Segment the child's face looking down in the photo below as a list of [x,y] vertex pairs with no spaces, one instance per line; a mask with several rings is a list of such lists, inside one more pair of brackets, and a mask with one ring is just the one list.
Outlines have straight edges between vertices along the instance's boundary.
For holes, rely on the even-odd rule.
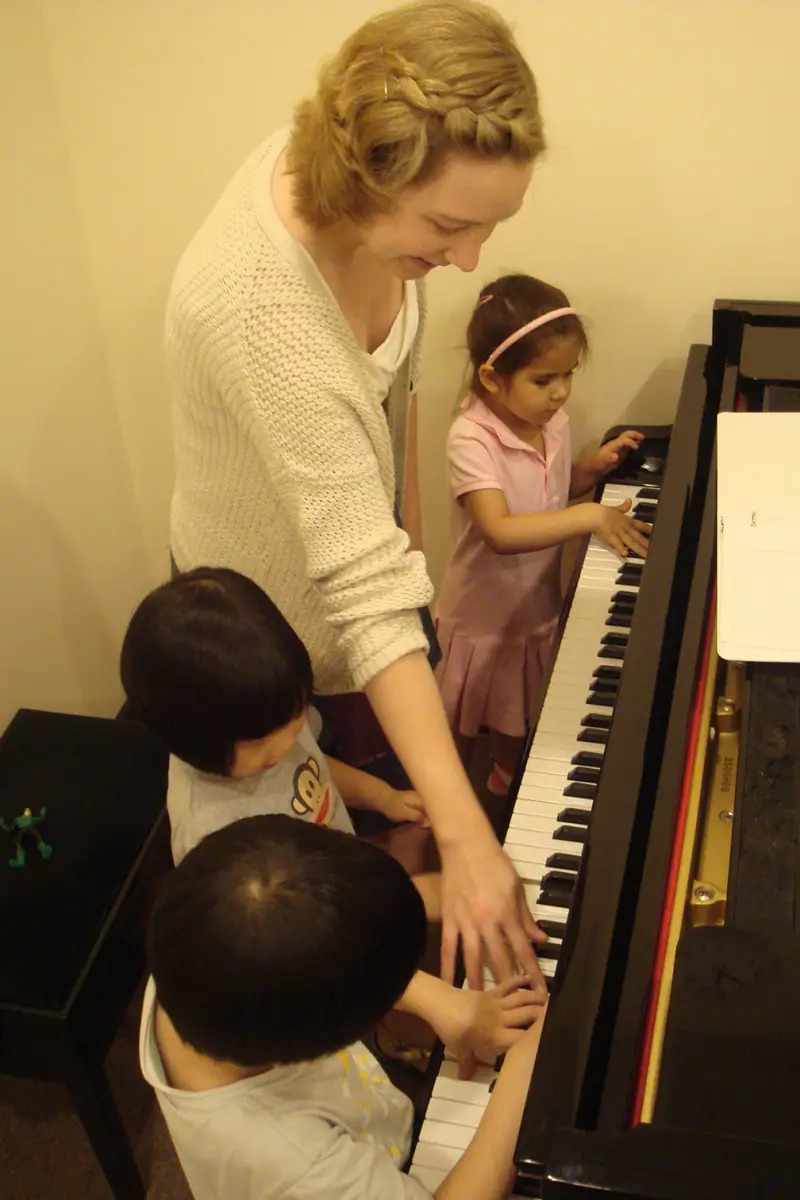
[[274,766],[290,751],[301,731],[305,722],[307,714],[306,709],[284,726],[260,739],[237,741],[234,745],[234,759],[230,774],[230,778],[242,778],[260,773]]
[[550,343],[544,353],[511,375],[504,376],[496,374],[491,368],[481,367],[480,377],[489,397],[490,405],[512,429],[518,426],[530,431],[542,428],[567,401],[571,392],[572,376],[580,361],[580,347],[575,338],[561,337]]

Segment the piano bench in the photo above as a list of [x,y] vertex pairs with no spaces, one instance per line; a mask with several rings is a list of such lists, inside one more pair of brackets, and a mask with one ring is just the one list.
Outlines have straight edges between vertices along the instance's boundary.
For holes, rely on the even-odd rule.
[[28,837],[24,866],[10,865],[16,850],[14,835],[0,831],[0,1072],[65,1084],[116,1200],[143,1200],[145,1191],[102,1066],[114,1036],[145,970],[143,928],[154,885],[171,864],[166,809],[167,754],[135,723],[21,709],[0,739],[0,813],[7,826],[27,808],[36,816],[44,805],[46,814],[38,829],[52,853],[46,858]]

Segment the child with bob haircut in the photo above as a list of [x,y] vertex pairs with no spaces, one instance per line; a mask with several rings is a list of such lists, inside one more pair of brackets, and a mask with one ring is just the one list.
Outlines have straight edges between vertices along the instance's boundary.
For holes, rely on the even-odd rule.
[[589,345],[583,323],[561,290],[528,275],[505,276],[484,287],[468,324],[467,339],[472,371],[470,390],[449,432],[447,449],[454,514],[455,548],[444,578],[437,605],[438,633],[443,656],[436,673],[448,718],[463,759],[468,764],[481,725],[491,730],[494,764],[487,786],[492,793],[505,795],[519,759],[529,715],[541,681],[561,607],[560,566],[562,545],[572,537],[594,533],[620,555],[646,556],[650,526],[629,516],[630,501],[614,508],[587,501],[568,508],[568,499],[586,494],[644,439],[641,433],[629,429],[593,453],[572,462],[569,423],[564,407],[571,393],[572,378]]
[[277,811],[353,833],[353,826],[341,797],[352,807],[377,810],[394,822],[425,822],[424,810],[416,792],[399,792],[379,779],[322,754],[308,720],[314,681],[308,653],[288,622],[256,583],[231,569],[202,567],[178,576],[150,593],[135,610],[124,639],[120,661],[123,685],[134,713],[170,750],[168,799],[173,855],[176,864],[202,836],[238,818]]
[[[140,1068],[154,1089],[195,1200],[418,1200],[431,1194],[420,1180],[401,1173],[411,1144],[411,1103],[393,1087],[360,1039],[393,1004],[402,1004],[419,979],[416,967],[424,945],[426,925],[422,902],[403,868],[377,848],[341,832],[272,814],[238,821],[204,838],[166,879],[148,925],[148,956],[152,976],[145,992],[140,1035]],[[435,1189],[440,1200],[503,1200],[513,1184],[512,1156],[541,1029],[539,1019],[506,1056],[483,1119],[463,1157]],[[540,1008],[530,1010],[529,1020],[543,1015]]]

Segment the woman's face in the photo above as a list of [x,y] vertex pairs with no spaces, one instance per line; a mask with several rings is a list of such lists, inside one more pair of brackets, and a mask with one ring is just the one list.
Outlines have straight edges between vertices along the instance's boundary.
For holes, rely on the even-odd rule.
[[533,171],[533,163],[522,164],[511,159],[485,160],[469,155],[453,155],[447,160],[441,173],[431,181],[403,192],[392,210],[363,224],[359,230],[363,244],[374,256],[390,264],[398,278],[409,280],[423,277],[435,267],[453,265],[466,272],[473,271],[478,264],[481,248],[498,223],[514,215],[520,208]]

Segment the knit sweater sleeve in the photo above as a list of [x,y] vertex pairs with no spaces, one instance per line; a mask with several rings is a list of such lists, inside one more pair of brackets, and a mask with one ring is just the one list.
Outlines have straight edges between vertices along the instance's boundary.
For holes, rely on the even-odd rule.
[[314,294],[287,276],[280,287],[257,288],[241,311],[240,337],[246,371],[249,415],[255,422],[255,440],[267,465],[285,515],[302,547],[307,579],[320,590],[327,619],[339,637],[356,687],[362,687],[378,672],[404,654],[427,646],[416,609],[431,600],[432,590],[422,553],[410,551],[407,535],[396,525],[393,512],[394,474],[390,435],[384,412],[371,395],[356,349],[348,344],[349,331],[337,329],[325,297]]

